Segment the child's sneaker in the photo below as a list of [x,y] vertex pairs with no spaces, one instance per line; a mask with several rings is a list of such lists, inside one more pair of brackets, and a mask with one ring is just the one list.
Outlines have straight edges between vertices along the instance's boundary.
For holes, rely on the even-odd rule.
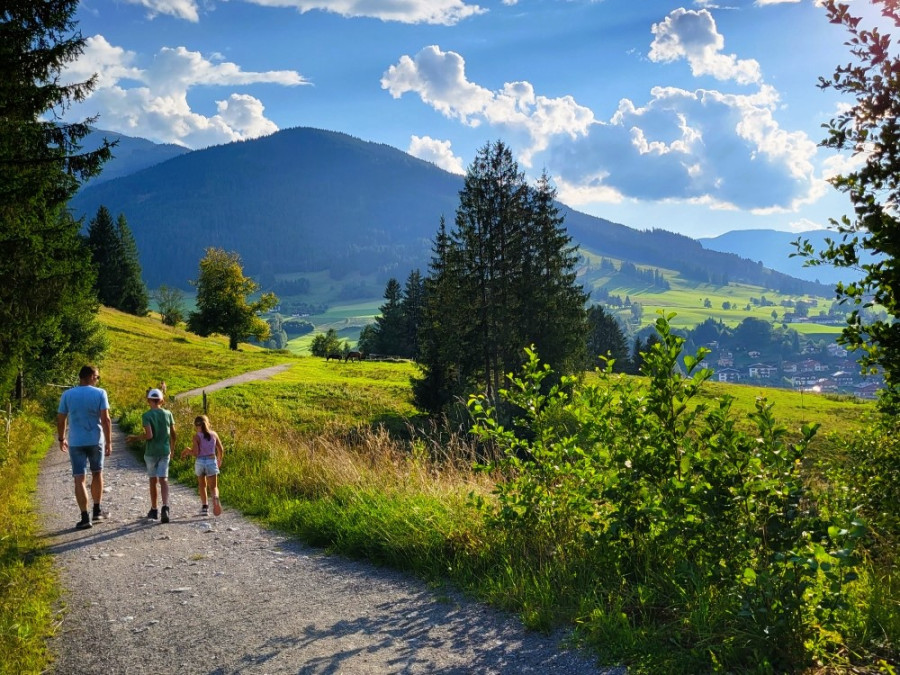
[[213,498],[213,512],[215,516],[220,516],[222,512],[222,508],[218,497],[217,496]]
[[105,514],[102,513],[100,504],[94,504],[93,506],[92,521],[98,521],[106,518]]
[[78,529],[88,529],[93,526],[90,518],[87,512],[82,512],[81,520],[74,526]]
[[147,515],[147,518],[150,519],[154,520],[158,519],[159,515],[158,514],[158,510],[155,508],[151,508]]
[[169,514],[169,507],[163,504],[161,512],[161,523],[167,523],[170,521]]
[[203,504],[201,508],[201,516],[208,516],[209,514],[209,508],[208,504]]

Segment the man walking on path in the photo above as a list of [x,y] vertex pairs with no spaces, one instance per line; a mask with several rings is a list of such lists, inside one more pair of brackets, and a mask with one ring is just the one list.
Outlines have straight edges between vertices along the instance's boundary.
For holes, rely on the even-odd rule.
[[[59,445],[62,452],[68,451],[72,468],[76,501],[81,512],[81,519],[75,526],[79,529],[92,528],[92,520],[97,522],[102,516],[101,503],[103,492],[103,472],[104,456],[110,456],[112,448],[112,433],[108,399],[106,391],[96,386],[100,379],[98,368],[87,364],[79,371],[79,385],[63,392],[58,408],[57,425]],[[92,474],[90,489],[93,502],[93,514],[89,515],[85,479],[88,463]]]
[[[144,436],[134,435],[126,437],[129,442],[145,440],[144,461],[148,472],[151,507],[147,517],[154,520],[160,518],[162,523],[169,523],[169,493],[168,476],[169,466],[176,442],[175,420],[171,412],[161,407],[164,399],[164,393],[159,389],[154,388],[148,392],[147,399],[150,409],[141,416],[144,429]],[[161,516],[157,508],[157,483],[161,494],[162,503]]]

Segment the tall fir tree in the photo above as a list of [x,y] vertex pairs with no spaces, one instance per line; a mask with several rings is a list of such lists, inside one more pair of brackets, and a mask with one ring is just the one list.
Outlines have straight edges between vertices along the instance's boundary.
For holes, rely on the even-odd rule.
[[411,272],[405,282],[401,304],[404,326],[404,336],[405,350],[403,355],[409,358],[417,359],[419,354],[419,340],[418,333],[420,324],[422,320],[424,300],[424,280],[420,272],[417,268]]
[[517,369],[524,359],[524,348],[533,343],[559,373],[572,372],[583,364],[585,325],[584,293],[575,283],[574,267],[578,257],[553,201],[555,196],[546,177],[534,188],[529,187],[507,147],[499,141],[481,148],[468,170],[452,230],[448,233],[443,218],[433,249],[434,253],[425,286],[425,299],[419,331],[420,363],[424,375],[413,384],[417,405],[433,413],[469,393],[480,390],[496,405],[507,373]]
[[614,360],[614,371],[619,372],[626,372],[630,369],[629,356],[629,351],[626,337],[621,327],[613,314],[608,312],[600,305],[593,305],[587,312],[587,320],[588,328],[586,344],[586,350],[589,366],[594,367],[605,365],[600,357],[610,358]]
[[100,303],[109,307],[119,308],[120,288],[120,262],[122,257],[121,244],[114,221],[107,207],[101,204],[95,216],[89,223],[87,234],[87,243],[96,271],[96,283],[97,295]]
[[585,360],[585,340],[587,332],[586,311],[587,296],[576,282],[576,266],[579,260],[578,250],[564,226],[564,221],[556,204],[556,190],[551,186],[549,177],[544,171],[530,194],[529,217],[525,222],[526,228],[525,272],[522,277],[523,285],[521,292],[525,305],[521,317],[524,323],[520,330],[529,337],[542,361],[550,365],[555,373],[569,373],[581,368]]
[[120,294],[118,308],[124,312],[139,316],[147,315],[149,299],[147,288],[143,281],[137,246],[124,214],[118,216],[116,227],[121,255],[118,267],[120,275]]
[[[74,17],[78,0],[17,0],[5,3],[0,16],[0,214],[0,277],[6,281],[0,285],[0,399],[11,393],[15,381],[19,396],[28,377],[36,384],[56,374],[41,361],[51,350],[64,365],[63,353],[92,353],[90,344],[74,344],[75,337],[96,335],[96,300],[83,281],[92,281],[89,256],[79,235],[80,224],[64,214],[65,205],[83,180],[99,173],[102,163],[110,157],[111,144],[105,143],[97,151],[81,152],[80,142],[89,132],[90,119],[76,124],[58,123],[59,112],[90,95],[95,79],[66,85],[60,76],[66,66],[81,56],[85,41],[77,31]],[[72,330],[71,319],[81,321],[79,330]],[[61,340],[68,330],[71,340]]]
[[96,270],[98,298],[102,304],[134,315],[143,316],[148,312],[148,293],[143,281],[137,246],[124,214],[119,214],[115,224],[107,207],[101,205],[98,209],[96,216],[90,221],[87,234],[87,243]]
[[455,228],[450,237],[459,252],[460,266],[455,270],[456,282],[465,294],[465,305],[448,309],[457,313],[462,312],[470,316],[467,344],[473,347],[461,355],[461,369],[467,379],[482,386],[489,401],[499,403],[498,394],[505,375],[520,362],[522,350],[527,344],[525,336],[521,333],[523,305],[520,285],[525,254],[523,223],[527,210],[528,186],[508,147],[500,141],[488,144],[479,150],[467,173],[456,214]]
[[419,363],[422,373],[421,377],[412,378],[413,397],[417,407],[432,413],[449,410],[452,404],[463,392],[463,383],[458,365],[461,353],[467,348],[463,341],[463,326],[458,326],[459,312],[450,313],[445,308],[461,306],[463,299],[463,290],[456,284],[459,253],[451,241],[447,230],[445,218],[441,215],[438,231],[433,242],[428,274],[424,280],[424,303],[418,332],[419,338]]
[[380,314],[375,320],[375,332],[374,349],[376,353],[398,356],[405,356],[405,328],[401,304],[402,300],[402,292],[400,284],[394,277],[387,282],[384,294],[385,303],[379,307]]

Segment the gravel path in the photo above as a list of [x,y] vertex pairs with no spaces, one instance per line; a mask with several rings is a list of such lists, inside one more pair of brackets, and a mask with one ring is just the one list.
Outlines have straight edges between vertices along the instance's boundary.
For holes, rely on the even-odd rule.
[[57,636],[51,641],[56,673],[115,675],[329,673],[555,673],[625,673],[624,669],[599,669],[590,658],[561,648],[557,639],[526,631],[517,620],[445,591],[432,591],[419,581],[397,572],[327,554],[260,527],[227,508],[220,518],[200,517],[196,491],[173,483],[170,500],[173,521],[165,525],[144,518],[150,504],[143,464],[125,448],[124,434],[114,426],[113,453],[106,463],[103,508],[110,515],[90,530],[76,531],[77,512],[68,457],[53,446],[44,461],[37,491],[48,550],[54,554],[64,590],[65,609]]

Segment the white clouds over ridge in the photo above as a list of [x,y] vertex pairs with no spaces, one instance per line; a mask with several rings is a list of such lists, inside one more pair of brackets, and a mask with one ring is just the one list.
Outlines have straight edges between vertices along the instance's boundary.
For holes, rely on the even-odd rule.
[[[253,4],[271,7],[293,8],[301,12],[316,11],[330,12],[349,18],[369,17],[387,21],[415,24],[419,23],[452,25],[464,19],[485,12],[478,5],[468,4],[463,0],[245,0]],[[146,7],[151,17],[158,15],[169,15],[189,21],[196,22],[200,19],[198,3],[194,0],[126,0],[130,3]]]
[[492,91],[466,79],[464,58],[454,52],[442,52],[439,47],[433,45],[423,49],[413,58],[405,55],[384,73],[380,84],[396,99],[407,93],[415,93],[426,103],[446,116],[471,126],[478,126],[483,122],[503,128],[524,138],[518,159],[528,166],[533,155],[547,148],[550,138],[555,135],[579,136],[585,134],[594,120],[593,114],[588,108],[578,105],[571,96],[552,98],[536,95],[533,86],[526,82],[505,83],[499,91]]
[[251,95],[234,93],[216,102],[217,114],[207,117],[192,110],[187,100],[187,93],[191,88],[201,86],[226,86],[271,83],[287,86],[308,84],[296,71],[246,72],[234,63],[212,61],[183,47],[162,48],[146,69],[138,67],[136,54],[110,44],[101,36],[87,37],[83,54],[66,72],[67,81],[83,80],[95,73],[99,76],[94,94],[69,112],[75,116],[99,106],[103,109],[102,123],[105,127],[126,133],[139,131],[140,135],[156,141],[177,143],[193,148],[257,137],[277,131],[277,126],[265,117],[263,103]]
[[493,91],[467,79],[463,55],[433,46],[402,57],[383,74],[381,85],[396,99],[409,92],[445,116],[471,126],[486,124],[502,129],[525,167],[542,161],[557,181],[561,200],[573,205],[629,200],[664,201],[675,200],[722,209],[737,209],[759,214],[791,211],[820,197],[827,187],[813,166],[818,146],[803,132],[784,130],[774,116],[780,104],[777,90],[763,82],[758,62],[723,54],[724,42],[709,11],[689,11],[680,7],[653,26],[649,57],[653,63],[686,61],[695,77],[708,76],[741,86],[740,93],[659,86],[651,88],[647,102],[639,105],[625,98],[606,122],[596,118],[594,112],[569,96],[551,98],[539,95],[528,81],[508,83]]
[[461,174],[466,173],[462,159],[452,153],[450,141],[443,141],[434,139],[428,136],[421,137],[413,135],[407,152],[411,155],[430,162],[443,169],[452,173]]

